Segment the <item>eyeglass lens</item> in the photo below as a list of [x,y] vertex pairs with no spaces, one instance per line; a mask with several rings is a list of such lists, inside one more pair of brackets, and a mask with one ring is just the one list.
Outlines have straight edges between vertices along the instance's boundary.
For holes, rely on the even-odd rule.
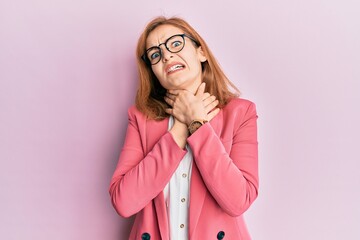
[[[183,48],[185,43],[184,44],[184,39],[183,35],[175,35],[166,40],[166,41],[164,44],[166,48],[169,52],[174,53],[180,52]],[[151,64],[153,65],[157,63],[161,60],[162,56],[162,50],[160,49],[160,45],[159,47],[151,47],[147,52],[147,56]]]

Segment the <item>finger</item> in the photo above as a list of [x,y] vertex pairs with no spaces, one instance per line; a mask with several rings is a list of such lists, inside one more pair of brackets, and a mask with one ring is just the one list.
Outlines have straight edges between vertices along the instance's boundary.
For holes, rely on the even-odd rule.
[[173,109],[169,108],[166,108],[165,111],[167,114],[173,115]]
[[169,104],[169,105],[173,107],[174,103],[174,100],[166,96],[164,98],[165,102]]
[[175,100],[178,95],[172,94],[168,92],[167,92],[165,96],[173,100]]
[[204,100],[210,97],[211,95],[207,92],[206,91],[203,95],[203,100]]
[[205,84],[206,86],[205,82],[202,82],[198,88],[196,94],[194,95],[198,96],[202,96],[204,94],[205,90]]
[[211,96],[207,98],[208,99],[203,100],[203,103],[205,107],[207,106],[216,100],[216,97],[215,96]]
[[219,108],[215,108],[214,110],[209,113],[208,113],[207,117],[208,121],[209,121],[215,117],[220,111],[220,109]]
[[179,94],[180,91],[183,91],[181,90],[179,90],[171,89],[167,91],[168,94],[175,95],[175,96]]
[[214,109],[219,103],[219,100],[216,100],[210,103],[210,104],[205,107],[205,111],[208,113]]

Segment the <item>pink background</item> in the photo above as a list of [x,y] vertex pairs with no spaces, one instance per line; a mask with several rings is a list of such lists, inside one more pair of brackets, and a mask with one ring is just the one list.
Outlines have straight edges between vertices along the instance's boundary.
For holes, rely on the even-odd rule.
[[261,185],[259,198],[245,215],[254,240],[360,239],[360,146],[359,142],[360,130],[360,4],[356,1],[285,0],[259,1],[126,1],[35,0],[29,1],[12,0],[0,2],[0,239],[13,240],[33,239],[42,240],[119,240],[128,237],[132,219],[123,219],[116,215],[109,201],[108,187],[124,138],[127,122],[127,108],[133,103],[137,80],[134,59],[135,44],[146,22],[156,15],[178,15],[188,20],[206,40],[231,80],[241,89],[244,97],[257,103],[259,118],[260,168]]

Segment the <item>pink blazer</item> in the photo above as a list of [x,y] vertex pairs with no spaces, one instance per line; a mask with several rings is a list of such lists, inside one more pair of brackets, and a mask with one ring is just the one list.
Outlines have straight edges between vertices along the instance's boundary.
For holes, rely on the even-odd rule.
[[[193,163],[190,190],[189,225],[189,239],[217,239],[217,234],[222,230],[225,234],[224,240],[231,240],[250,239],[242,214],[246,211],[258,195],[258,164],[257,115],[255,106],[252,102],[242,99],[234,99],[223,108],[216,117],[204,125],[188,138],[188,143],[193,152]],[[152,240],[169,240],[169,231],[166,207],[163,191],[187,150],[179,148],[168,131],[168,118],[161,121],[149,120],[133,106],[128,110],[129,122],[125,140],[116,169],[112,178],[109,190],[113,206],[121,216],[126,217],[136,214],[134,224],[129,239],[134,240],[139,240],[144,232],[149,233]]]

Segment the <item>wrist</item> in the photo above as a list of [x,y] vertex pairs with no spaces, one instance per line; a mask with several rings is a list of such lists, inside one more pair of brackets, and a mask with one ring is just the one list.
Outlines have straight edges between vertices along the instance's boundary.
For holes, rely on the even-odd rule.
[[194,119],[193,122],[192,120],[188,126],[188,130],[190,136],[191,135],[203,125],[208,122],[206,119]]
[[173,126],[169,131],[175,141],[180,148],[184,148],[186,144],[186,140],[189,134],[186,125],[176,120]]

